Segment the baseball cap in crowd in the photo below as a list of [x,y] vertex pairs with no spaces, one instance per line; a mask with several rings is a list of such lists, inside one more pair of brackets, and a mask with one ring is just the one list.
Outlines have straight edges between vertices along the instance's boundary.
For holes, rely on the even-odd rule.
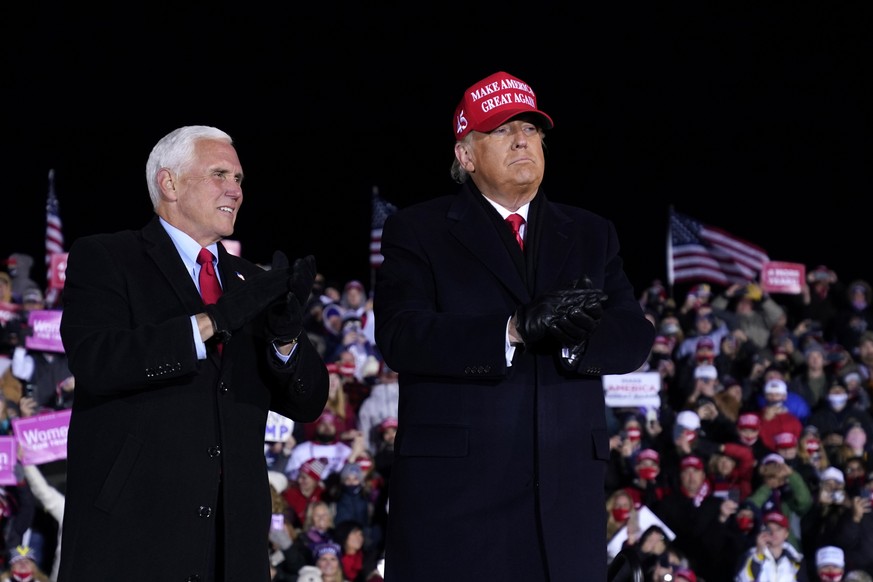
[[44,302],[44,298],[43,294],[40,289],[36,288],[29,288],[24,291],[22,298],[22,302],[25,303],[31,302],[40,303]]
[[763,457],[761,465],[765,465],[771,463],[785,464],[785,459],[780,455],[776,453],[772,453]]
[[777,448],[785,449],[792,448],[796,447],[798,442],[796,437],[793,433],[787,432],[782,432],[784,433],[779,433],[774,436],[774,441]]
[[764,394],[787,394],[787,387],[786,383],[782,380],[777,378],[773,378],[766,383],[764,387]]
[[718,378],[718,374],[717,369],[714,365],[706,364],[702,364],[696,366],[694,370],[694,379],[703,379],[714,380]]
[[835,566],[839,568],[845,568],[844,552],[841,548],[834,546],[823,546],[816,551],[816,567],[820,568],[827,565]]
[[636,456],[636,463],[639,463],[645,460],[650,460],[656,463],[660,464],[660,457],[658,452],[650,448],[646,448],[639,451]]
[[744,413],[739,416],[737,424],[738,429],[751,429],[760,430],[760,418],[757,414],[751,413]]
[[528,84],[509,74],[501,71],[479,81],[467,89],[453,116],[453,128],[456,140],[459,141],[472,131],[476,131],[486,133],[492,131],[515,116],[526,113],[537,115],[544,129],[551,129],[554,125],[552,119],[545,113],[537,108],[535,93]]
[[777,511],[767,513],[764,517],[763,520],[765,524],[771,523],[775,523],[780,526],[785,528],[789,528],[789,523],[787,517],[783,514]]
[[704,464],[701,458],[695,455],[688,455],[683,457],[680,463],[680,470],[684,470],[688,468],[694,468],[703,471],[704,469]]
[[699,415],[695,412],[690,410],[684,410],[679,412],[676,418],[676,424],[690,430],[697,430],[701,427]]
[[843,472],[838,468],[832,466],[825,469],[822,473],[820,477],[820,482],[831,480],[844,484],[845,480]]

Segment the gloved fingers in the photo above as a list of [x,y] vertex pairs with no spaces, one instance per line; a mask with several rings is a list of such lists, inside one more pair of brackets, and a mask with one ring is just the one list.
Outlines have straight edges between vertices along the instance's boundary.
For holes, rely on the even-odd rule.
[[581,329],[590,334],[596,328],[599,317],[593,317],[587,312],[579,308],[572,308],[567,315],[567,321],[574,327]]
[[288,284],[290,289],[300,303],[304,304],[311,293],[316,273],[316,263],[313,255],[309,255],[305,257],[296,259],[292,269],[292,274]]
[[563,346],[570,346],[574,345],[586,337],[588,333],[586,330],[576,326],[570,322],[567,318],[562,317],[554,319],[548,328],[551,336],[559,341]]
[[287,257],[284,252],[280,250],[276,250],[273,254],[271,265],[271,269],[275,270],[289,267],[289,262]]

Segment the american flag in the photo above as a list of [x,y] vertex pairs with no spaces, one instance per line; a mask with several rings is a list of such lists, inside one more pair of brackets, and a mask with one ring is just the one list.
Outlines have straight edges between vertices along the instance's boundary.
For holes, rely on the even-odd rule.
[[704,224],[688,216],[675,212],[671,207],[669,219],[668,254],[668,276],[670,285],[680,282],[697,282],[704,281],[728,286],[735,283],[743,284],[757,280],[764,264],[770,260],[766,252],[759,247],[718,228]]
[[[56,253],[64,253],[64,240],[62,230],[62,225],[59,210],[59,204],[56,196],[54,184],[54,169],[50,169],[48,175],[49,185],[46,209],[46,219],[45,256],[46,268],[50,267],[52,255]],[[49,286],[48,292],[46,298],[47,305],[52,305],[57,301],[58,291]]]
[[370,248],[370,264],[371,268],[377,268],[383,263],[383,257],[381,253],[381,246],[382,228],[387,217],[396,212],[397,207],[383,199],[379,193],[378,187],[374,186],[372,192],[372,214]]

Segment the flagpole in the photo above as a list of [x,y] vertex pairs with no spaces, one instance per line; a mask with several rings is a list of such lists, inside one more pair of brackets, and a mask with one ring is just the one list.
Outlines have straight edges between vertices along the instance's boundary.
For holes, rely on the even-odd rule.
[[[376,268],[370,260],[370,279],[369,294],[371,298],[374,293],[376,281]],[[373,185],[371,192],[371,215],[376,202],[379,195],[379,190],[377,185]],[[372,243],[372,231],[371,233],[371,245]],[[371,223],[371,228],[373,226]]]
[[674,274],[673,256],[672,247],[672,227],[673,205],[671,204],[668,208],[668,222],[666,246],[667,272],[668,292],[670,298],[673,298]]

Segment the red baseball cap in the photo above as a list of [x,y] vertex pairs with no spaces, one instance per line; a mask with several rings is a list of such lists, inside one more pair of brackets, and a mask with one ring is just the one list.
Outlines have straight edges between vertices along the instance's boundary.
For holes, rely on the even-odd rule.
[[516,77],[501,71],[478,82],[467,89],[453,116],[453,128],[457,142],[461,140],[472,131],[487,132],[492,131],[513,117],[526,113],[537,114],[544,129],[551,129],[554,125],[552,119],[545,113],[537,108],[536,97],[530,86]]

